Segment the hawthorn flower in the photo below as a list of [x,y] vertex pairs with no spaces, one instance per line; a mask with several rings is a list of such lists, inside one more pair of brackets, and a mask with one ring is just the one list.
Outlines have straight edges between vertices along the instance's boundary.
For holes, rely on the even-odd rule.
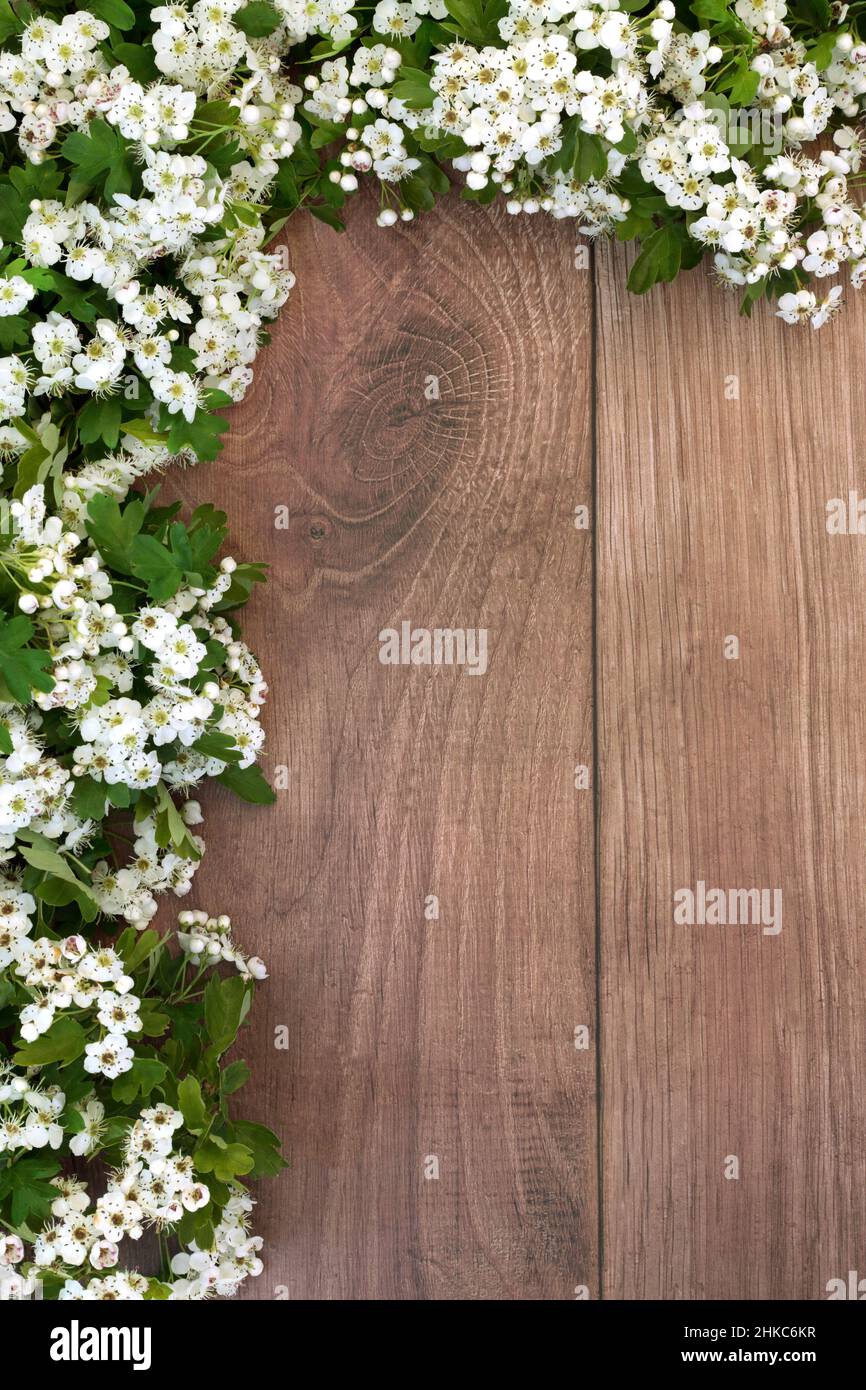
[[117,1264],[119,1259],[119,1250],[118,1245],[107,1239],[103,1238],[94,1243],[89,1252],[89,1262],[96,1270],[111,1268]]
[[93,1228],[98,1234],[115,1243],[127,1235],[133,1240],[139,1239],[143,1233],[142,1208],[121,1189],[113,1188],[98,1199],[93,1220]]
[[20,314],[35,295],[35,287],[18,275],[13,275],[4,279],[0,277],[0,318]]
[[94,1098],[87,1101],[81,1109],[83,1128],[72,1136],[69,1146],[72,1154],[80,1157],[89,1155],[98,1148],[105,1129],[105,1107],[99,1100]]
[[124,1033],[114,1032],[107,1034],[97,1042],[86,1044],[84,1066],[88,1073],[101,1075],[110,1079],[114,1079],[132,1068],[134,1056]]
[[110,1032],[120,1034],[140,1031],[141,1021],[138,1011],[141,1001],[131,994],[118,994],[111,990],[106,990],[98,995],[96,1001],[98,1010],[97,1017],[100,1024]]
[[185,419],[191,422],[200,406],[200,392],[193,378],[185,371],[174,372],[161,364],[150,377],[151,388],[157,400],[165,404],[170,414],[182,413]]

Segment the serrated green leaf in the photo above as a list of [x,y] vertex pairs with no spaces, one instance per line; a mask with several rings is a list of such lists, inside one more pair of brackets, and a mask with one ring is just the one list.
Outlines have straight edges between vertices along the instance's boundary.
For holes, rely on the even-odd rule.
[[681,258],[681,236],[672,225],[666,224],[656,230],[642,243],[640,252],[631,269],[627,283],[628,289],[636,294],[643,294],[658,282],[668,282],[674,279],[680,268]]
[[204,1130],[207,1124],[207,1112],[202,1097],[200,1083],[195,1076],[189,1075],[178,1084],[178,1105],[184,1118],[185,1127],[193,1134],[199,1134]]
[[233,766],[228,767],[216,778],[243,800],[252,804],[267,805],[275,802],[276,796],[257,765],[253,764],[243,769]]
[[123,954],[124,965],[127,973],[131,974],[153,954],[163,939],[161,933],[153,929],[148,929],[136,934]]
[[151,1058],[136,1056],[130,1069],[114,1080],[111,1093],[113,1099],[123,1104],[130,1104],[139,1094],[143,1097],[149,1096],[154,1089],[163,1082],[167,1074],[167,1068],[162,1062]]
[[57,1062],[67,1064],[84,1053],[86,1042],[86,1036],[81,1026],[75,1019],[66,1017],[61,1014],[46,1032],[32,1042],[24,1043],[14,1052],[12,1060],[15,1065],[24,1067],[41,1066]]
[[88,135],[77,131],[68,134],[60,148],[64,158],[74,167],[74,182],[84,190],[98,184],[106,200],[110,202],[116,193],[129,193],[133,180],[133,166],[128,156],[129,145],[122,135],[105,121],[98,119],[90,122]]
[[113,396],[100,399],[91,399],[79,414],[78,419],[79,438],[83,445],[103,441],[109,449],[115,449],[119,440],[122,415],[122,407],[119,398]]
[[173,455],[189,449],[199,461],[210,461],[216,458],[222,446],[222,436],[229,427],[227,421],[205,409],[197,410],[193,420],[188,422],[180,412],[173,415],[163,406],[160,414],[159,427],[167,436],[167,447]]
[[26,1156],[4,1171],[0,1171],[0,1198],[4,1199],[11,1194],[11,1216],[13,1224],[18,1228],[28,1225],[38,1228],[50,1215],[51,1205],[57,1196],[57,1189],[49,1181],[60,1172],[60,1163],[50,1155],[39,1154],[34,1156]]
[[0,621],[0,677],[13,700],[21,704],[29,704],[33,689],[45,692],[51,691],[54,686],[54,678],[47,674],[47,668],[53,664],[50,653],[28,646],[35,632],[33,625],[24,615],[19,614],[9,619]]
[[409,67],[400,67],[398,80],[391,87],[392,94],[404,102],[409,109],[421,110],[432,107],[435,95],[431,87],[429,73]]
[[98,494],[89,501],[86,525],[87,532],[100,554],[110,567],[125,574],[132,574],[131,559],[131,549],[134,539],[138,536],[145,519],[145,507],[141,499],[136,498],[126,504],[122,510],[117,499],[106,494]]
[[136,20],[135,12],[122,0],[87,0],[87,10],[113,27],[120,30],[127,30],[134,27]]
[[280,11],[266,0],[251,0],[251,2],[235,12],[232,16],[232,23],[246,35],[255,38],[266,37],[275,31],[283,21]]
[[287,1164],[280,1152],[280,1141],[277,1135],[264,1125],[240,1119],[231,1125],[232,1138],[241,1143],[253,1153],[254,1165],[249,1174],[254,1178],[277,1175]]
[[227,763],[237,763],[243,755],[237,747],[233,737],[215,730],[201,736],[192,746],[192,751],[199,753],[206,757],[218,759]]
[[75,779],[71,799],[71,807],[75,814],[83,820],[99,821],[103,818],[107,796],[106,786],[87,775]]
[[822,34],[812,46],[807,50],[806,59],[814,64],[817,71],[822,72],[831,65],[836,43],[837,34],[830,32]]
[[160,75],[153,58],[153,51],[149,47],[129,42],[121,42],[113,45],[112,54],[116,61],[125,66],[134,80],[144,85],[158,79]]
[[220,1181],[229,1182],[252,1171],[255,1161],[252,1152],[241,1143],[235,1143],[220,1145],[213,1137],[201,1144],[193,1156],[195,1167],[205,1174],[213,1172]]
[[217,1055],[227,1050],[235,1039],[239,1028],[249,1006],[249,987],[241,976],[236,975],[225,979],[214,976],[209,981],[204,994],[204,1011],[207,1034]]
[[243,1087],[249,1080],[251,1073],[247,1064],[243,1059],[238,1059],[225,1067],[221,1073],[220,1082],[220,1088],[223,1096],[228,1096],[235,1093]]

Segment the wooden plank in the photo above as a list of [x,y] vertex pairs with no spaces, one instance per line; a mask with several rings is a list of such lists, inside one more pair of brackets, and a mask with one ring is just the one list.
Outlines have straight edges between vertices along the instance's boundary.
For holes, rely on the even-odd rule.
[[[830,1279],[861,1267],[866,1237],[866,1147],[860,1074],[866,1045],[863,816],[866,770],[862,599],[866,588],[866,537],[827,535],[825,503],[866,485],[863,454],[866,305],[852,302],[832,329],[796,332],[759,310],[751,322],[737,316],[736,303],[698,272],[640,302],[626,295],[623,251],[603,247],[598,256],[598,525],[601,995],[605,1294],[624,1298],[823,1298]],[[756,926],[674,925],[673,893],[699,881],[725,888],[782,888],[782,931],[769,936]],[[727,636],[739,637],[739,660],[723,656]],[[739,1157],[739,1179],[723,1177],[728,1155]]]
[[[178,487],[189,502],[210,497],[233,515],[237,553],[271,563],[270,592],[253,603],[246,626],[266,665],[274,694],[266,715],[271,767],[288,766],[288,785],[274,810],[239,814],[226,796],[205,795],[207,852],[192,902],[232,913],[243,939],[267,958],[271,972],[246,1049],[256,1079],[244,1108],[281,1129],[294,1166],[280,1181],[263,1187],[259,1219],[269,1243],[267,1271],[248,1296],[341,1299],[571,1299],[580,1284],[598,1294],[595,1051],[575,1048],[575,1027],[594,1024],[593,793],[574,789],[574,765],[591,763],[591,538],[573,519],[591,493],[591,278],[573,267],[574,229],[486,214],[451,202],[416,226],[380,232],[368,204],[356,209],[344,240],[306,218],[288,228],[289,254],[299,282],[246,404],[234,412],[232,444],[220,463],[185,474]],[[380,664],[378,633],[405,620],[420,628],[488,629],[488,672]],[[287,1025],[288,1050],[274,1050],[274,1027]],[[439,897],[439,920],[424,920],[428,896]],[[275,508],[288,507],[289,529],[275,529]],[[438,1159],[439,1180],[424,1177],[431,1157]]]

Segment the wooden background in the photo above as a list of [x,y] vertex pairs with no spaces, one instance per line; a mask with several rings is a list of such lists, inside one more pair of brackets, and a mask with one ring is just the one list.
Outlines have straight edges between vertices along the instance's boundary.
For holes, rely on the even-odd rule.
[[[243,1108],[282,1133],[293,1167],[260,1192],[268,1264],[247,1297],[309,1299],[824,1298],[827,1280],[866,1266],[866,1111],[860,1074],[866,1044],[864,602],[866,537],[827,535],[825,502],[866,484],[865,310],[852,293],[843,318],[821,333],[790,329],[760,309],[751,323],[700,270],[640,301],[625,294],[626,251],[602,245],[583,267],[573,226],[468,208],[454,199],[414,225],[383,233],[362,200],[342,237],[304,217],[285,234],[298,283],[220,462],[185,474],[179,488],[190,503],[207,496],[231,512],[236,555],[270,562],[271,586],[248,610],[247,633],[270,677],[268,771],[284,783],[275,808],[238,815],[227,795],[205,797],[207,850],[192,902],[232,914],[244,943],[266,956],[271,972],[243,1050],[255,1071]],[[489,629],[488,673],[380,665],[378,632],[408,619],[415,626]],[[702,879],[710,886],[782,888],[784,929],[673,925],[673,893]],[[739,660],[724,659],[727,637],[739,638]],[[577,507],[590,508],[592,528],[575,525]],[[424,916],[429,895],[439,898],[438,921]],[[590,768],[590,788],[575,786],[578,766]]]

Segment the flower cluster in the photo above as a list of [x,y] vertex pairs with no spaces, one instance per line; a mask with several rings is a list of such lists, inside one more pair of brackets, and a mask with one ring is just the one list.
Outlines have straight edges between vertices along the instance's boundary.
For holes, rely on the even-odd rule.
[[231,936],[231,919],[224,914],[214,918],[201,910],[182,912],[179,916],[178,940],[182,950],[193,964],[198,966],[225,962],[234,965],[241,977],[263,980],[268,975],[263,961],[257,956],[246,957]]
[[[62,491],[63,513],[48,515],[43,484],[36,484],[9,506],[14,526],[2,554],[4,573],[16,585],[18,616],[0,624],[0,640],[11,644],[0,701],[5,739],[0,745],[0,854],[13,861],[21,838],[54,845],[62,868],[66,856],[87,856],[85,889],[97,909],[142,928],[155,914],[160,891],[187,892],[204,845],[191,831],[202,818],[196,802],[174,816],[170,793],[185,793],[208,777],[233,778],[236,788],[253,800],[270,796],[255,766],[265,739],[259,717],[267,688],[257,661],[237,634],[231,616],[262,572],[227,557],[215,565],[210,558],[224,536],[224,518],[205,507],[187,525],[152,505],[152,495],[120,503],[98,492],[86,499],[75,476]],[[115,841],[112,860],[92,848],[108,805],[136,807],[131,855],[122,856]]]
[[0,1070],[0,1105],[3,1111],[3,1118],[0,1122],[0,1153],[15,1153],[49,1147],[55,1151],[63,1143],[63,1129],[58,1119],[64,1109],[65,1097],[59,1088],[52,1086],[41,1090],[25,1077],[15,1073],[8,1067]]
[[[219,5],[167,6],[149,12],[147,27],[153,57],[142,56],[155,75],[142,81],[111,53],[118,32],[85,10],[56,19],[37,16],[0,53],[0,128],[16,141],[25,167],[4,179],[0,264],[0,424],[35,423],[46,401],[56,422],[71,400],[90,402],[86,439],[116,444],[118,416],[164,445],[164,456],[212,457],[219,442],[208,416],[214,406],[241,399],[252,379],[252,366],[267,322],[285,301],[294,281],[280,254],[263,250],[267,232],[259,210],[301,132],[293,113],[302,93],[285,78],[271,39],[248,37],[230,18],[243,5],[233,0]],[[120,50],[132,62],[131,44]]]
[[[231,1044],[248,1008],[254,981],[267,975],[262,962],[232,945],[230,919],[189,912],[181,916],[180,957],[169,952],[165,936],[128,933],[113,946],[90,943],[82,935],[29,939],[24,926],[12,948],[14,985],[18,1013],[19,1052],[0,1066],[0,1155],[14,1159],[14,1166],[0,1170],[0,1194],[7,1188],[32,1210],[25,1229],[5,1235],[0,1251],[0,1276],[14,1278],[24,1294],[37,1280],[58,1299],[192,1299],[233,1294],[244,1279],[261,1271],[261,1240],[247,1229],[253,1202],[240,1178],[253,1171],[274,1172],[281,1166],[275,1135],[261,1126],[229,1121],[223,1098],[244,1081],[245,1067],[220,1077],[217,1058]],[[164,1052],[148,1040],[163,1031],[164,1009],[182,1007],[198,1016],[205,1040],[168,1041]],[[159,1232],[166,1256],[159,1275],[131,1270],[124,1251],[150,1228]],[[78,1160],[101,1158],[108,1177],[95,1199],[80,1177],[61,1173],[58,1160],[65,1152]],[[221,979],[214,968],[227,959],[239,968],[235,979]],[[33,911],[33,899],[13,903],[21,916]]]
[[[0,1277],[4,1289],[67,1299],[226,1297],[261,1266],[245,1181],[281,1168],[277,1137],[263,1126],[232,1119],[228,1099],[247,1079],[243,1062],[223,1063],[267,970],[233,941],[229,918],[188,913],[172,942],[151,927],[162,894],[187,895],[204,848],[194,787],[216,778],[247,802],[274,799],[257,763],[265,741],[259,717],[267,689],[257,660],[242,639],[237,618],[264,570],[222,554],[227,518],[208,504],[185,516],[143,483],[172,462],[214,458],[226,425],[213,412],[245,395],[266,328],[292,289],[283,254],[266,244],[299,193],[288,163],[304,133],[294,114],[302,93],[283,72],[282,51],[311,31],[307,7],[248,7],[240,0],[214,4],[103,7],[102,15],[12,4],[0,18],[0,672]],[[127,1248],[150,1228],[159,1234],[161,1268],[131,1270]],[[68,1166],[95,1159],[107,1175],[87,1188]]]
[[[482,203],[504,194],[509,212],[576,218],[583,234],[640,238],[643,248],[628,283],[638,293],[711,255],[722,282],[741,290],[747,308],[760,297],[778,300],[780,317],[820,328],[841,301],[839,285],[821,299],[809,286],[812,280],[848,268],[854,288],[862,283],[862,216],[850,191],[859,180],[862,140],[854,124],[866,104],[866,51],[853,13],[840,7],[831,29],[823,33],[780,0],[758,7],[749,0],[703,0],[692,28],[669,0],[621,7],[617,0],[514,0],[488,20],[484,8],[381,1],[368,18],[358,10],[357,45],[307,74],[297,119],[313,147],[335,151],[325,166],[335,207],[355,191],[364,175],[378,179],[381,195],[380,226],[410,220],[448,186],[440,166],[448,163],[464,180],[463,196]],[[830,131],[836,145],[812,156],[807,147]]]

